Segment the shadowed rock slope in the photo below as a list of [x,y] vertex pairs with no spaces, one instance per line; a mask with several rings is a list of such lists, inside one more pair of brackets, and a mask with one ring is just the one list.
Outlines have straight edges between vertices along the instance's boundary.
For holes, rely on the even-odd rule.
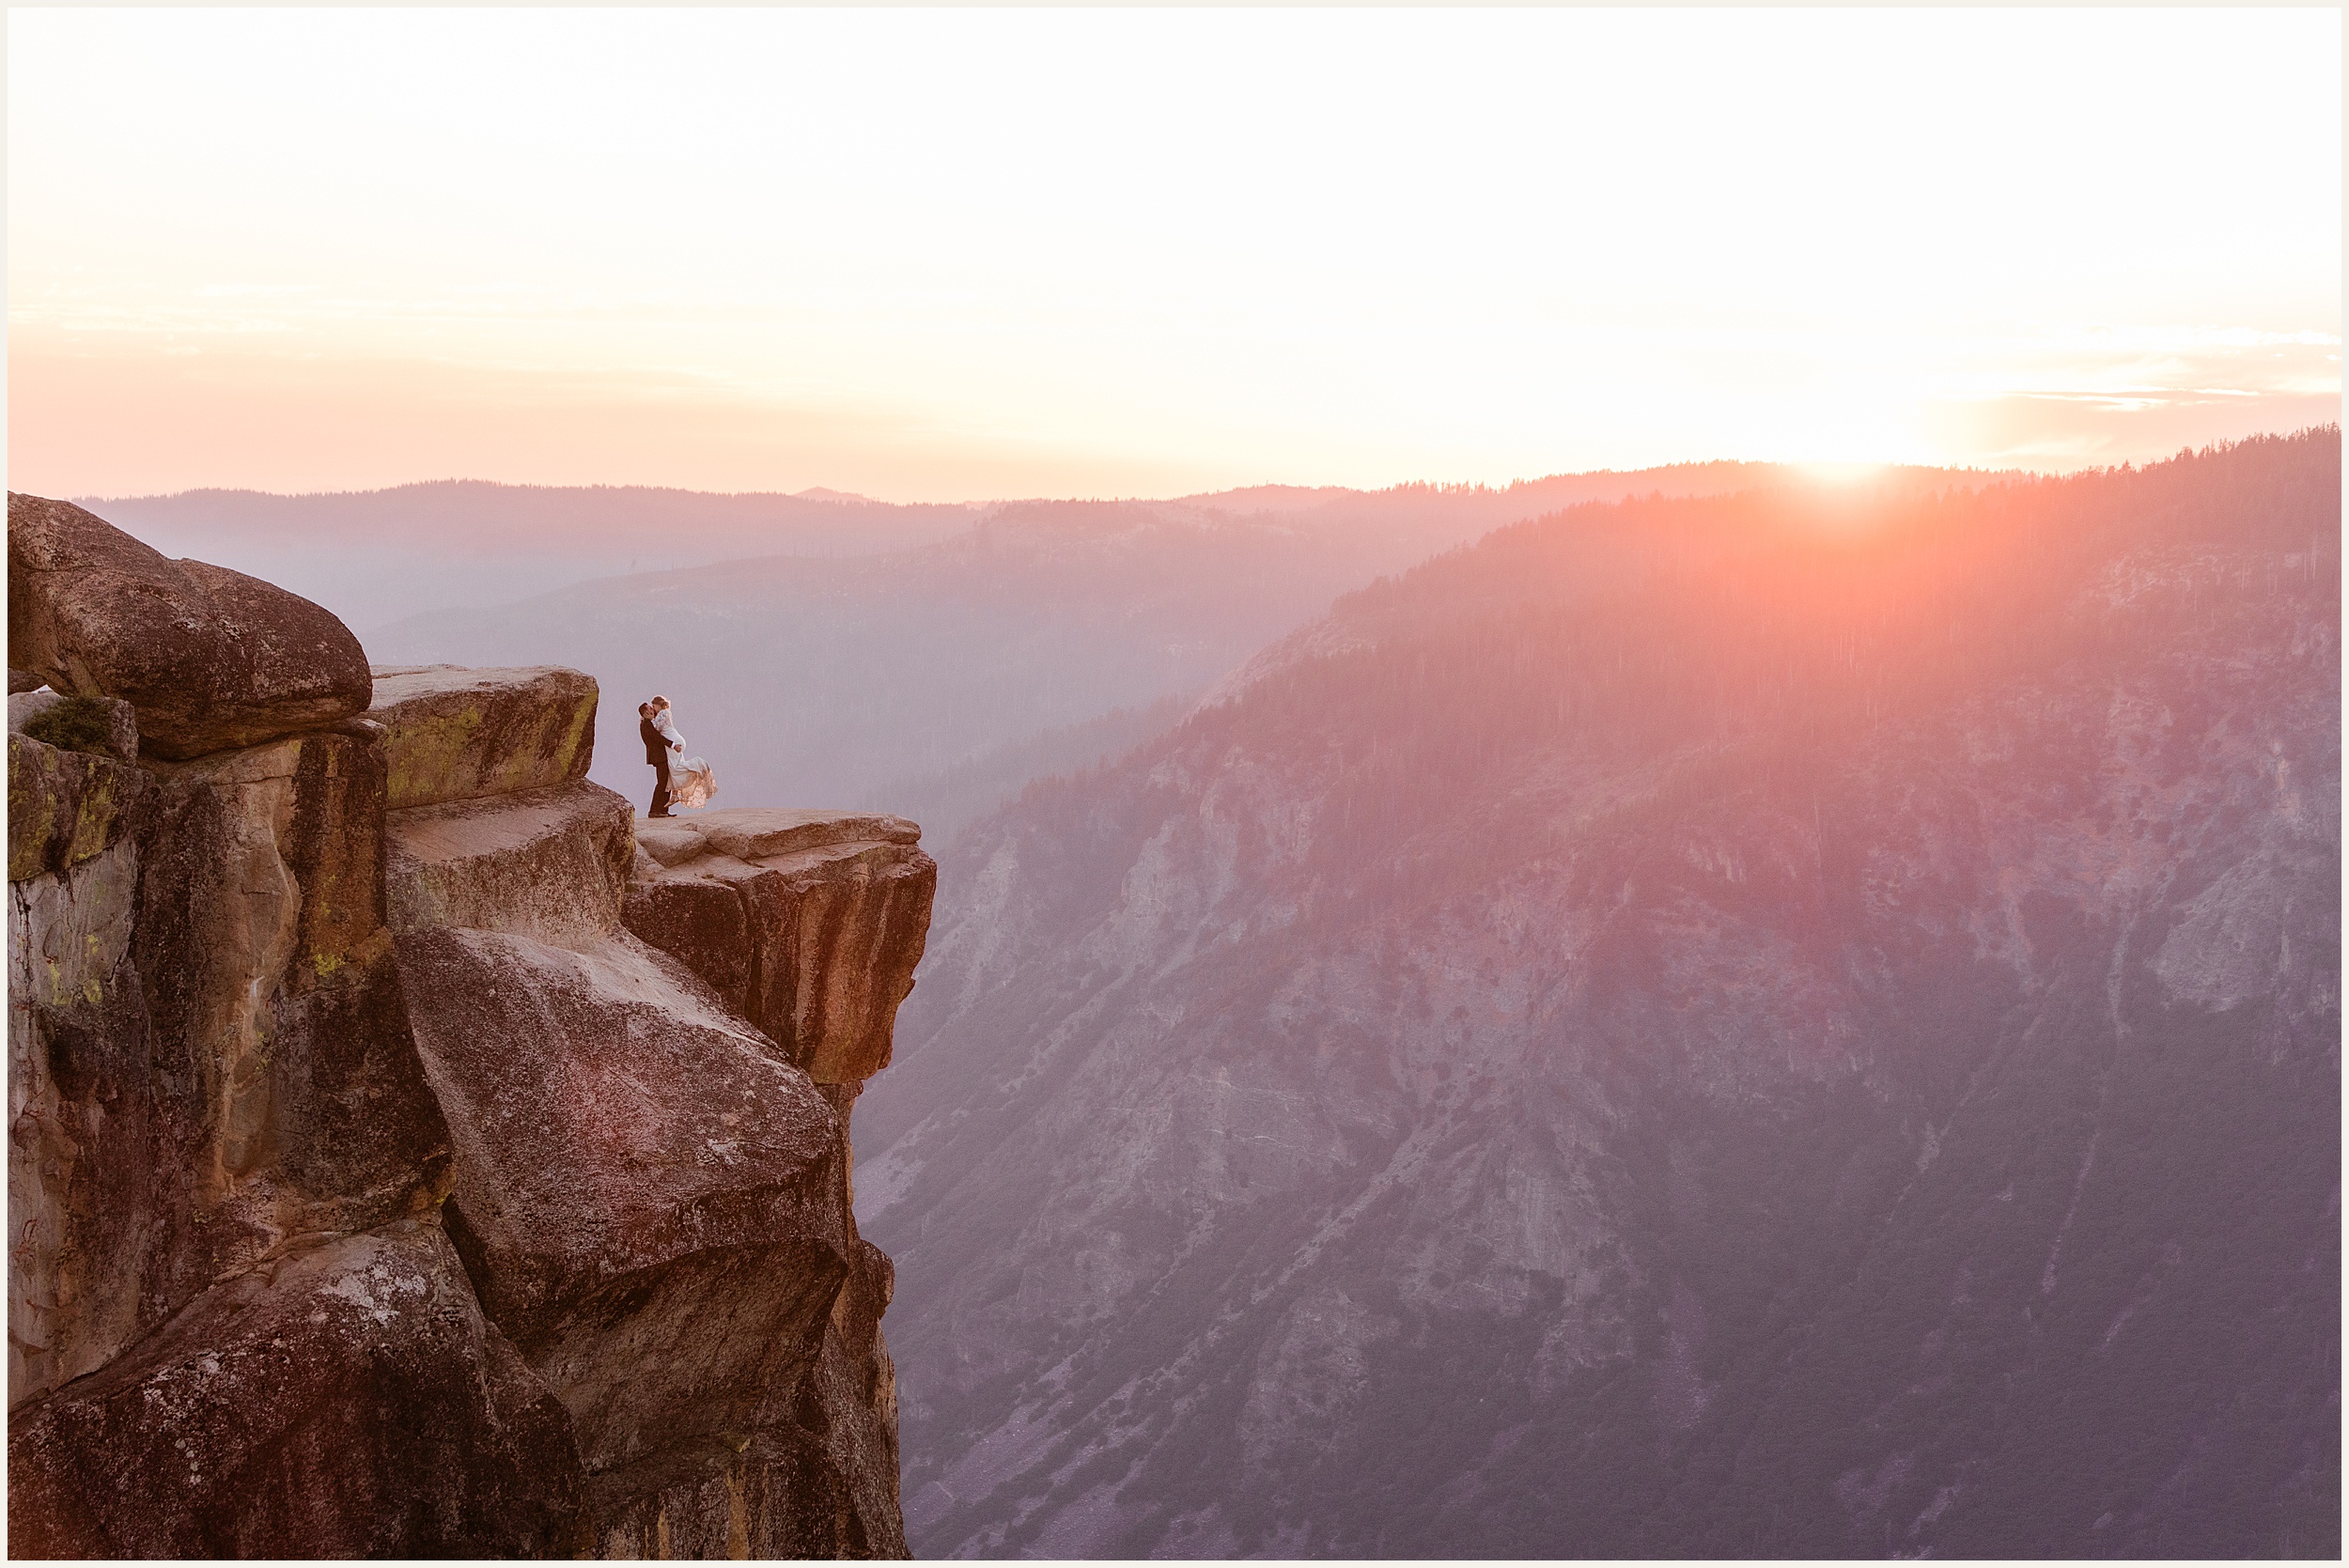
[[[10,610],[40,629],[38,675],[76,692],[9,698],[9,1549],[20,1556],[901,1556],[893,1372],[879,1331],[892,1269],[849,1216],[848,1120],[862,1080],[888,1063],[892,1021],[922,950],[935,874],[910,824],[832,813],[733,811],[693,824],[739,845],[737,878],[770,890],[722,934],[639,936],[623,915],[672,873],[638,850],[628,804],[588,782],[596,689],[575,671],[334,668],[329,712],[302,673],[297,633],[331,649],[350,640],[330,615],[277,589],[159,557],[77,507],[11,496]],[[186,680],[149,656],[139,618],[161,613],[220,657]],[[721,996],[692,968],[728,965],[769,977],[756,995]]]
[[972,833],[893,1072],[866,1099],[860,1216],[899,1261],[909,1534],[925,1555],[2337,1556],[2340,1545],[2340,468],[2331,428],[2123,471],[1934,495],[1658,500],[1579,508],[1512,529],[1347,601],[1177,729],[1106,770],[1043,787]]

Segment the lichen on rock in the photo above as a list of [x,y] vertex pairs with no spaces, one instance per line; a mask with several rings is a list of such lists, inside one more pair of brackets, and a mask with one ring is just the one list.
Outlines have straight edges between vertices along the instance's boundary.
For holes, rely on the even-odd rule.
[[136,811],[144,800],[148,777],[134,768],[85,752],[66,751],[13,730],[8,735],[9,801],[8,812],[9,877],[12,880],[63,871],[105,850],[132,829]]
[[377,666],[372,673],[377,682],[369,716],[386,728],[390,806],[397,809],[497,796],[583,780],[591,763],[598,693],[595,681],[576,671],[552,666],[498,669],[432,666]]

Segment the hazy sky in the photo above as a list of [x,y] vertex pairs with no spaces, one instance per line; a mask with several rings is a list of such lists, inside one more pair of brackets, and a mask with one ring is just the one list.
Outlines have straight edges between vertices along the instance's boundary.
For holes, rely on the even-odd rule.
[[769,490],[825,486],[898,499],[1172,493],[1241,484],[1483,480],[1716,457],[2080,465],[2339,417],[2341,51],[2337,11],[311,11],[10,10],[8,23],[8,459],[12,489],[109,496],[207,486],[342,489],[451,476]]

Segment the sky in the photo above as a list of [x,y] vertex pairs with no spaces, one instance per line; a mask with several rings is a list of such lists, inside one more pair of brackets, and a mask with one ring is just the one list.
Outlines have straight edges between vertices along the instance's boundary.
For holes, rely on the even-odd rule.
[[118,497],[205,487],[344,490],[448,477],[768,491],[823,487],[899,501],[1174,494],[1256,483],[1470,482],[1713,458],[2077,468],[2340,417],[2341,45],[2336,10],[255,10],[8,11],[8,454],[11,489]]

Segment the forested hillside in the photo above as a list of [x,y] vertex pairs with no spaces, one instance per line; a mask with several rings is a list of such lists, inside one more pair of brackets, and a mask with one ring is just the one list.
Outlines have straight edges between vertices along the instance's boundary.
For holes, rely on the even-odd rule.
[[2333,427],[2065,479],[1781,491],[1570,506],[1347,598],[1178,726],[1112,766],[1036,786],[962,844],[890,1070],[859,1110],[863,1224],[894,1257],[909,1538],[922,1555],[2338,1555],[2340,1544],[2340,441]]

